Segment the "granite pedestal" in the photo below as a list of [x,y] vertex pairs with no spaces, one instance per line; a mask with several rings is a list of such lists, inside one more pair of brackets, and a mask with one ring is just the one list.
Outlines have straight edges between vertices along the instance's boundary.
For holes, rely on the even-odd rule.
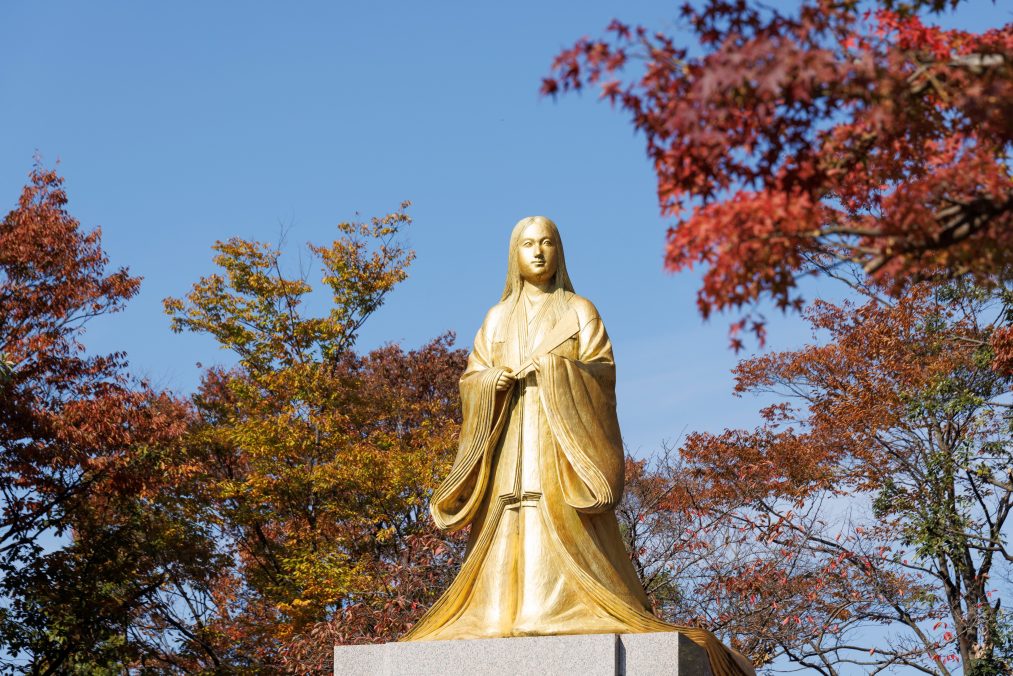
[[415,642],[335,647],[335,676],[341,676],[702,676],[712,676],[705,651],[687,638],[676,632],[638,634],[600,634],[447,641]]

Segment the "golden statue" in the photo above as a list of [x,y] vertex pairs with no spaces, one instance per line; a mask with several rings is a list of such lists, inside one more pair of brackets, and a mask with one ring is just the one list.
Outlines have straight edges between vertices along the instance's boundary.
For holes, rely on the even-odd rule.
[[680,631],[707,650],[715,674],[753,673],[744,659],[725,648],[713,635],[701,629],[676,627],[656,619],[623,544],[614,511],[624,488],[624,455],[615,406],[615,368],[610,340],[594,305],[575,293],[567,273],[559,231],[548,217],[528,217],[517,223],[510,237],[506,284],[501,301],[487,313],[460,383],[463,417],[458,453],[450,473],[432,497],[430,510],[438,527],[450,531],[472,525],[467,553],[457,579],[402,641],[469,639],[541,635]]

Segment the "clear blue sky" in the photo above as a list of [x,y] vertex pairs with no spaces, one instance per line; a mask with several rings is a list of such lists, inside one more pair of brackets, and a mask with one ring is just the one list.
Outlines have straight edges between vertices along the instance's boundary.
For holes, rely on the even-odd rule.
[[[674,26],[676,2],[543,2],[88,2],[3,2],[0,9],[0,209],[12,207],[37,151],[66,178],[71,212],[87,227],[101,226],[110,261],[144,277],[142,291],[123,314],[93,322],[85,340],[96,351],[127,350],[134,371],[178,392],[192,392],[200,373],[195,365],[230,361],[207,337],[171,334],[160,304],[164,296],[182,296],[199,276],[212,272],[210,245],[231,235],[271,241],[286,227],[293,269],[299,244],[333,240],[337,221],[392,211],[403,198],[414,202],[410,241],[419,254],[409,279],[371,321],[359,341],[363,349],[394,340],[412,348],[449,328],[467,348],[484,314],[502,290],[506,241],[511,227],[522,215],[546,214],[560,225],[576,290],[597,304],[613,339],[619,370],[620,417],[628,444],[642,453],[685,430],[714,430],[753,422],[757,402],[732,398],[730,370],[736,359],[726,348],[727,317],[704,324],[694,310],[695,277],[667,275],[661,265],[665,225],[658,216],[652,171],[626,117],[590,95],[541,100],[537,89],[554,55],[583,34],[598,35],[614,16],[660,28]],[[808,337],[796,318],[773,325],[772,348],[786,348]],[[968,14],[971,23],[985,21],[997,8],[983,2]]]

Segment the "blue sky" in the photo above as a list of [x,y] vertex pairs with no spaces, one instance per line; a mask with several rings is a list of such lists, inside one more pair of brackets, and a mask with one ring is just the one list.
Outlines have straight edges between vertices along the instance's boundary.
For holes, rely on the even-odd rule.
[[[692,274],[670,275],[661,268],[665,225],[658,215],[652,170],[626,117],[590,95],[542,99],[537,91],[554,55],[582,35],[598,35],[614,16],[660,28],[674,27],[675,2],[561,2],[344,2],[2,3],[0,16],[0,207],[12,207],[37,151],[66,178],[71,212],[87,227],[101,226],[110,261],[144,277],[142,291],[122,314],[91,323],[85,342],[95,351],[126,350],[134,371],[178,392],[192,392],[200,373],[195,364],[231,361],[208,337],[171,334],[160,304],[164,296],[181,296],[199,277],[212,271],[210,245],[231,235],[274,242],[285,228],[294,271],[302,243],[331,241],[340,220],[389,212],[404,198],[414,201],[410,244],[419,252],[410,277],[362,332],[361,349],[393,341],[412,347],[450,329],[467,348],[484,314],[501,290],[509,228],[523,215],[545,214],[557,221],[564,235],[569,268],[578,292],[596,302],[613,339],[618,365],[620,418],[628,444],[642,454],[683,432],[752,424],[757,401],[732,397],[726,316],[704,324],[694,310],[696,279]],[[773,324],[771,347],[788,348],[809,336],[796,317]],[[971,23],[988,17],[971,9]]]

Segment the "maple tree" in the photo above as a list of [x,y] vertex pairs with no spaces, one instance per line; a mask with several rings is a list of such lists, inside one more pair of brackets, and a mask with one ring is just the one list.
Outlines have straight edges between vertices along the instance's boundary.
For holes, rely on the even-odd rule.
[[[766,327],[758,305],[769,298],[782,310],[803,310],[799,281],[810,273],[841,279],[860,293],[884,296],[861,307],[816,303],[807,317],[831,338],[826,345],[749,360],[738,369],[740,391],[780,392],[804,403],[798,410],[786,404],[765,409],[768,423],[757,430],[691,435],[680,452],[657,465],[629,464],[631,483],[622,515],[635,563],[663,616],[708,626],[762,664],[781,654],[820,673],[835,673],[848,662],[872,671],[905,664],[929,673],[1001,673],[1010,666],[1010,623],[993,585],[1011,559],[1002,530],[1010,508],[1009,378],[1013,373],[1013,321],[1009,295],[1013,194],[1009,165],[1013,123],[1013,23],[979,32],[943,29],[931,16],[960,1],[898,2],[803,1],[788,11],[746,0],[707,0],[681,8],[685,37],[612,22],[604,39],[582,39],[558,55],[541,91],[548,95],[592,87],[631,116],[655,169],[661,214],[674,220],[667,233],[666,268],[704,268],[697,306],[703,316],[732,308],[749,312],[731,326],[732,346],[739,348],[747,325],[763,341]],[[890,644],[868,639],[872,623],[889,625]],[[921,285],[925,280],[960,280],[945,292]]]
[[[799,308],[798,280],[808,274],[835,275],[841,264],[858,264],[872,281],[896,296],[914,279],[970,274],[982,285],[1008,279],[1013,255],[1013,180],[1008,167],[1013,134],[1013,23],[978,32],[944,29],[932,23],[932,13],[960,5],[960,0],[860,3],[853,0],[804,0],[788,12],[746,0],[707,0],[681,7],[685,38],[613,21],[604,39],[581,39],[555,58],[552,77],[543,79],[543,95],[597,86],[602,96],[628,113],[636,130],[643,133],[656,176],[661,215],[675,219],[668,231],[665,264],[670,270],[704,267],[697,307],[705,318],[717,309],[755,308],[758,301],[771,298],[780,309]],[[740,332],[749,324],[763,343],[763,315],[747,315],[732,326],[732,346],[741,347]],[[1012,328],[995,333],[997,356],[1010,368]]]
[[214,245],[219,272],[199,280],[184,299],[165,299],[175,330],[208,333],[239,358],[234,368],[207,368],[194,401],[197,418],[186,439],[191,459],[200,464],[220,542],[236,561],[216,582],[216,604],[210,606],[201,623],[214,635],[213,653],[234,663],[307,672],[328,668],[333,643],[394,640],[420,615],[451,578],[464,541],[437,532],[428,515],[428,498],[449,463],[459,424],[458,380],[466,359],[446,334],[413,351],[390,344],[363,355],[353,351],[358,330],[405,275],[414,254],[400,243],[400,234],[410,220],[404,206],[398,211],[366,223],[340,223],[338,237],[330,246],[310,246],[332,300],[331,310],[323,317],[308,316],[303,307],[312,289],[305,276],[284,275],[280,248],[236,238]]
[[736,369],[737,392],[761,392],[788,397],[763,409],[765,422],[759,429],[690,434],[676,456],[654,467],[633,466],[627,532],[647,585],[666,617],[708,625],[761,664],[781,655],[816,672],[834,675],[849,664],[872,672],[906,665],[927,673],[1000,674],[1013,666],[1013,619],[1002,606],[1013,561],[1007,533],[1013,501],[1013,442],[1009,398],[1011,377],[993,368],[990,338],[1013,303],[1010,291],[985,291],[963,281],[945,286],[917,285],[892,303],[879,298],[863,304],[815,302],[805,316],[826,341],[797,350],[763,355],[742,362]]
[[[128,631],[141,617],[157,615],[167,607],[160,599],[161,587],[170,566],[192,566],[213,556],[213,548],[190,518],[181,518],[175,493],[182,477],[176,440],[185,429],[188,416],[186,404],[129,376],[123,354],[97,355],[87,353],[81,337],[89,320],[121,310],[139,288],[139,280],[122,268],[109,272],[98,229],[86,233],[69,213],[61,178],[53,171],[36,166],[14,209],[0,223],[0,490],[0,570],[5,603],[0,612],[0,635],[6,668],[45,673],[101,669],[131,661],[146,650]],[[177,576],[190,580],[186,568]]]

